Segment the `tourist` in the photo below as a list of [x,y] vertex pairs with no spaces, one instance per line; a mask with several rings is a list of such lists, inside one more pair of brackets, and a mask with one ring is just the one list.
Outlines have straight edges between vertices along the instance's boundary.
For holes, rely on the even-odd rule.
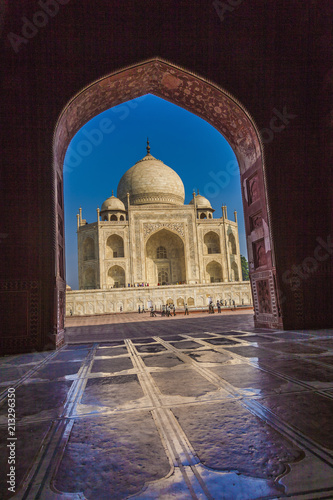
[[138,313],[140,314],[141,313],[140,304],[138,307]]
[[189,312],[188,307],[186,302],[184,308],[185,306],[185,313],[183,314],[188,315],[189,315]]
[[217,305],[218,313],[221,313],[221,307],[220,302],[221,301],[217,300]]

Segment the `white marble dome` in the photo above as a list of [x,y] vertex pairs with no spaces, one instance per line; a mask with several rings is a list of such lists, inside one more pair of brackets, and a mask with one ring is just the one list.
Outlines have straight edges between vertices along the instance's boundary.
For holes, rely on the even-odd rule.
[[122,201],[116,197],[112,194],[113,195],[103,202],[101,209],[101,212],[109,210],[116,211],[125,211],[125,207]]
[[134,205],[151,204],[162,204],[183,205],[185,197],[184,185],[178,174],[171,168],[150,154],[148,144],[147,151],[147,155],[139,161],[124,174],[119,183],[117,191],[117,196],[122,202],[127,203],[127,193],[130,193],[130,204]]
[[[204,209],[212,209],[211,205],[208,199],[203,196],[199,194],[198,193],[195,197],[196,203],[197,208]],[[194,199],[192,199],[189,204],[194,204]]]

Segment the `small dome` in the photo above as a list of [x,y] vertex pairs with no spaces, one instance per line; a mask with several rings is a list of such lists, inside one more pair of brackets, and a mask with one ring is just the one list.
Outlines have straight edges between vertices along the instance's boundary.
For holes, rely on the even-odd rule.
[[127,192],[130,196],[130,202],[132,205],[153,204],[162,204],[183,205],[185,197],[184,185],[178,174],[171,168],[152,156],[150,153],[149,141],[147,147],[147,155],[139,161],[124,174],[119,183],[117,191],[117,196],[125,203],[127,199]]
[[104,201],[101,208],[101,212],[109,210],[116,211],[125,211],[125,207],[122,201],[116,197],[112,195],[111,197]]
[[[198,194],[195,196],[197,208],[204,209],[212,209],[211,205],[208,199],[203,196],[199,194]],[[192,199],[189,204],[194,204],[194,199]]]

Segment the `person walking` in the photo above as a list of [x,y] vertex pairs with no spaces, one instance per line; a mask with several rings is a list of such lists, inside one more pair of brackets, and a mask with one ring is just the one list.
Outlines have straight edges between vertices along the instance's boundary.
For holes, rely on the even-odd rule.
[[141,309],[139,304],[138,309],[138,313],[140,314],[141,313]]
[[176,316],[176,312],[175,305],[173,305],[173,316]]
[[217,300],[217,305],[218,313],[221,313],[221,308],[219,300]]
[[185,304],[185,315],[189,315],[189,312],[188,307],[186,302]]

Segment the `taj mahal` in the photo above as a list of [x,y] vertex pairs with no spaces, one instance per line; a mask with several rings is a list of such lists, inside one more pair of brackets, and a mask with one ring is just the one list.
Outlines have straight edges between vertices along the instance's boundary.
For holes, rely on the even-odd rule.
[[83,217],[81,207],[77,216],[78,260],[79,290],[68,290],[66,296],[66,314],[85,315],[134,311],[152,306],[158,309],[169,302],[182,309],[186,302],[189,308],[204,308],[212,301],[222,300],[239,305],[247,305],[251,303],[250,281],[242,281],[237,215],[234,211],[234,220],[228,219],[226,206],[222,206],[222,218],[214,218],[214,210],[207,198],[195,192],[188,206],[184,204],[185,192],[182,180],[174,170],[152,155],[147,141],[147,154],[124,174],[119,182],[116,198],[113,193],[97,210],[97,221],[88,224]]

